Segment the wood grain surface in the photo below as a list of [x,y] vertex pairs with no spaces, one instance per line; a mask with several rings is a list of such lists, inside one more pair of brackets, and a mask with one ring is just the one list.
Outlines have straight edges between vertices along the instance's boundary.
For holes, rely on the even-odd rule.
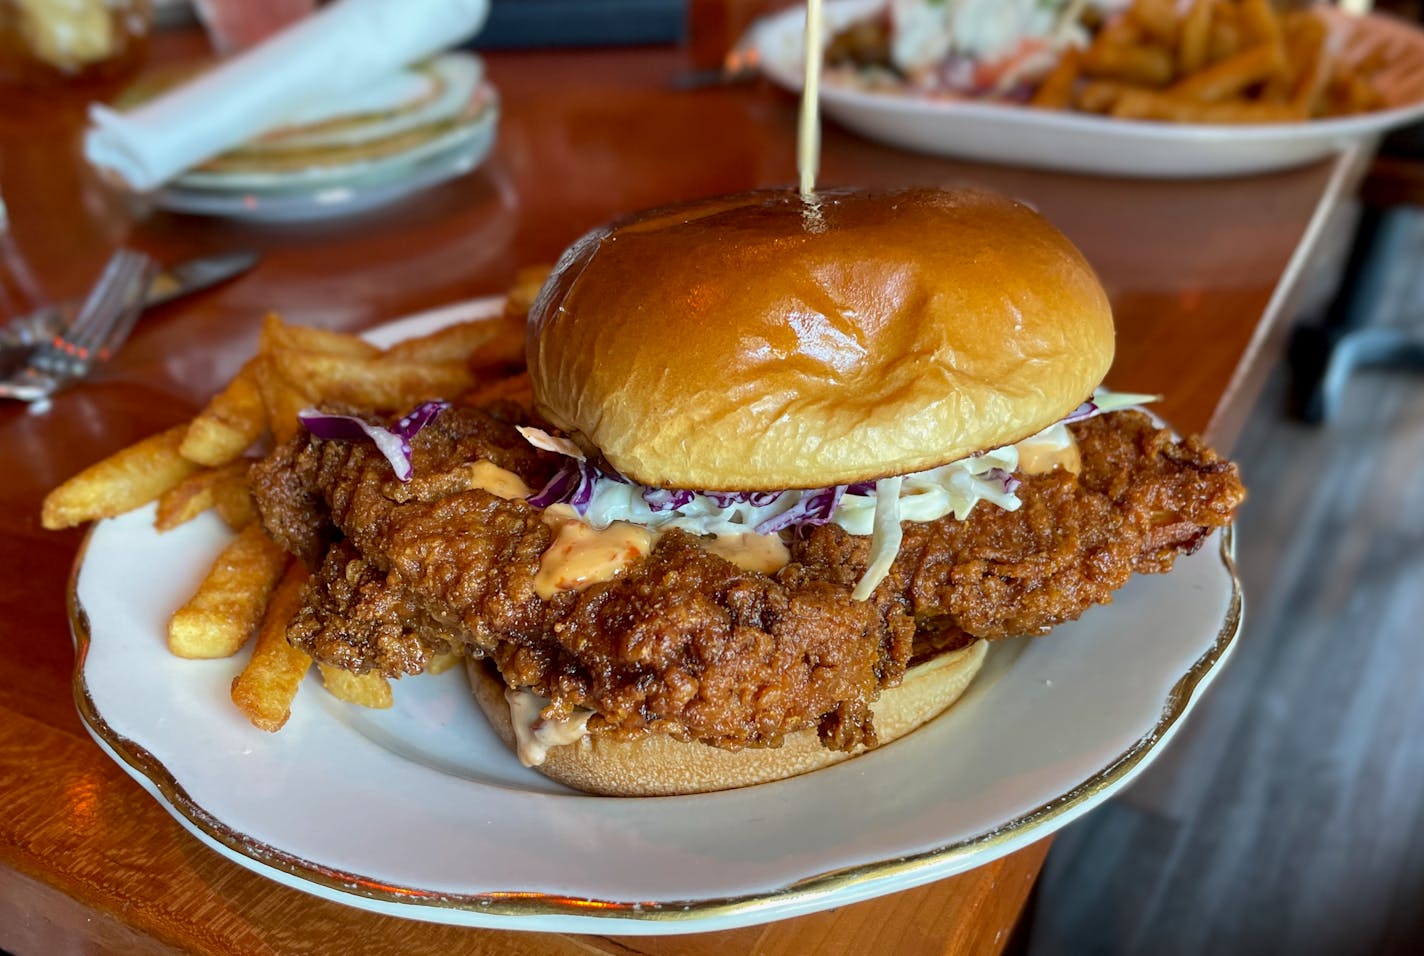
[[[263,313],[275,308],[291,321],[347,331],[509,286],[520,267],[550,261],[581,232],[618,214],[677,199],[794,181],[795,101],[764,84],[677,92],[670,82],[688,63],[679,49],[647,49],[492,54],[489,70],[503,97],[504,115],[495,154],[478,172],[378,213],[316,225],[275,228],[152,212],[111,195],[81,161],[82,95],[0,90],[0,177],[17,247],[52,298],[78,295],[116,244],[133,243],[169,261],[218,249],[252,246],[265,254],[256,271],[228,285],[147,315],[117,361],[37,415],[13,404],[0,407],[0,789],[0,946],[16,953],[75,952],[619,953],[804,952],[994,953],[1007,940],[1043,858],[1044,845],[917,890],[772,925],[710,935],[632,939],[466,930],[380,916],[322,901],[258,877],[204,848],[90,740],[75,714],[70,684],[73,656],[62,597],[80,532],[43,533],[37,511],[44,492],[81,467],[147,434],[183,420],[252,353]],[[1240,425],[1233,411],[1259,388],[1258,369],[1274,360],[1272,329],[1307,248],[1312,215],[1338,199],[1332,162],[1244,180],[1167,183],[1106,179],[964,164],[892,150],[827,127],[822,184],[976,183],[1033,202],[1085,250],[1113,299],[1120,334],[1112,386],[1167,394],[1160,410],[1186,431],[1206,429],[1228,446]],[[204,54],[196,33],[156,36],[154,56],[167,63]]]

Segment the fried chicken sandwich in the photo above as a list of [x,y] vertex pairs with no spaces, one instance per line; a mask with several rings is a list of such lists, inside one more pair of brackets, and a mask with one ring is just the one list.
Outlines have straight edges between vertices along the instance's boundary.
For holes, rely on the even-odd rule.
[[[1179,440],[1132,406],[1144,398],[1101,391],[1115,340],[1108,301],[1090,267],[1069,241],[1026,205],[980,191],[909,189],[891,191],[754,192],[658,209],[588,233],[565,253],[531,308],[526,342],[533,408],[506,401],[426,410],[396,427],[406,458],[319,428],[279,448],[257,468],[256,500],[267,530],[313,569],[312,584],[288,638],[326,664],[393,676],[421,672],[442,651],[463,652],[479,704],[522,761],[576,788],[605,795],[686,793],[742,786],[798,774],[887,743],[946,710],[973,680],[991,640],[1043,633],[1103,602],[1135,572],[1161,572],[1230,520],[1244,493],[1236,469],[1194,438]],[[383,431],[366,413],[361,428]]]

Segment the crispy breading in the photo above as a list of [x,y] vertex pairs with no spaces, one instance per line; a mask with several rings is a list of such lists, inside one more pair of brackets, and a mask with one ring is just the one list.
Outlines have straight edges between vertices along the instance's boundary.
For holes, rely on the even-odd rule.
[[450,643],[493,659],[510,685],[531,687],[551,700],[554,715],[592,708],[591,731],[623,737],[654,731],[729,747],[775,745],[786,732],[817,727],[829,746],[848,748],[875,742],[869,707],[881,689],[898,683],[913,652],[916,630],[942,644],[1044,632],[1110,597],[1136,571],[1161,571],[1229,519],[1244,494],[1236,469],[1194,440],[1176,441],[1140,413],[1115,413],[1072,426],[1084,460],[1080,476],[1061,470],[1023,478],[1016,512],[981,504],[967,519],[905,524],[905,542],[890,574],[867,603],[849,597],[866,565],[868,542],[832,525],[812,529],[791,543],[792,563],[772,576],[738,569],[682,532],[666,532],[649,555],[609,581],[542,599],[533,581],[554,534],[532,505],[441,479],[474,458],[488,458],[538,488],[557,461],[525,444],[512,427],[523,413],[511,405],[496,415],[457,406],[413,440],[422,495],[395,481],[385,460],[369,445],[301,438],[278,450],[254,470],[254,496],[269,531],[299,556],[325,556],[288,638],[321,662],[390,676],[418,672]]
[[[1235,465],[1222,459],[1195,438],[1178,441],[1140,412],[1117,412],[1070,426],[1081,450],[1082,472],[1076,476],[1062,469],[1023,477],[1017,493],[1022,505],[1012,512],[981,504],[963,522],[947,518],[925,523],[906,523],[900,554],[872,600],[906,604],[920,626],[987,639],[1042,634],[1104,602],[1136,572],[1167,572],[1178,555],[1195,550],[1212,530],[1228,523],[1245,494]],[[793,558],[809,575],[852,587],[865,567],[870,543],[830,525],[812,530],[793,545]]]

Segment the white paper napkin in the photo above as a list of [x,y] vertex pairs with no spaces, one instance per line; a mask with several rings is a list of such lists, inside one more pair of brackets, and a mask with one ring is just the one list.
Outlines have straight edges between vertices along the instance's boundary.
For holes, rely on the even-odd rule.
[[116,175],[135,191],[149,191],[176,175],[271,128],[325,114],[322,103],[349,103],[353,94],[407,64],[465,40],[484,24],[490,0],[338,0],[187,84],[132,111],[123,114],[98,104],[91,107],[84,152],[91,163]]

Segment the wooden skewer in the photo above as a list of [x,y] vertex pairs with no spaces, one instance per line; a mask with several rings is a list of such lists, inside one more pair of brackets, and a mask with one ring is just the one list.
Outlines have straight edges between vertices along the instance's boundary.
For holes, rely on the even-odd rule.
[[822,60],[822,39],[823,31],[822,0],[807,0],[807,13],[805,33],[805,72],[799,120],[797,161],[802,197],[813,198],[819,161],[820,137],[818,110],[818,98]]

